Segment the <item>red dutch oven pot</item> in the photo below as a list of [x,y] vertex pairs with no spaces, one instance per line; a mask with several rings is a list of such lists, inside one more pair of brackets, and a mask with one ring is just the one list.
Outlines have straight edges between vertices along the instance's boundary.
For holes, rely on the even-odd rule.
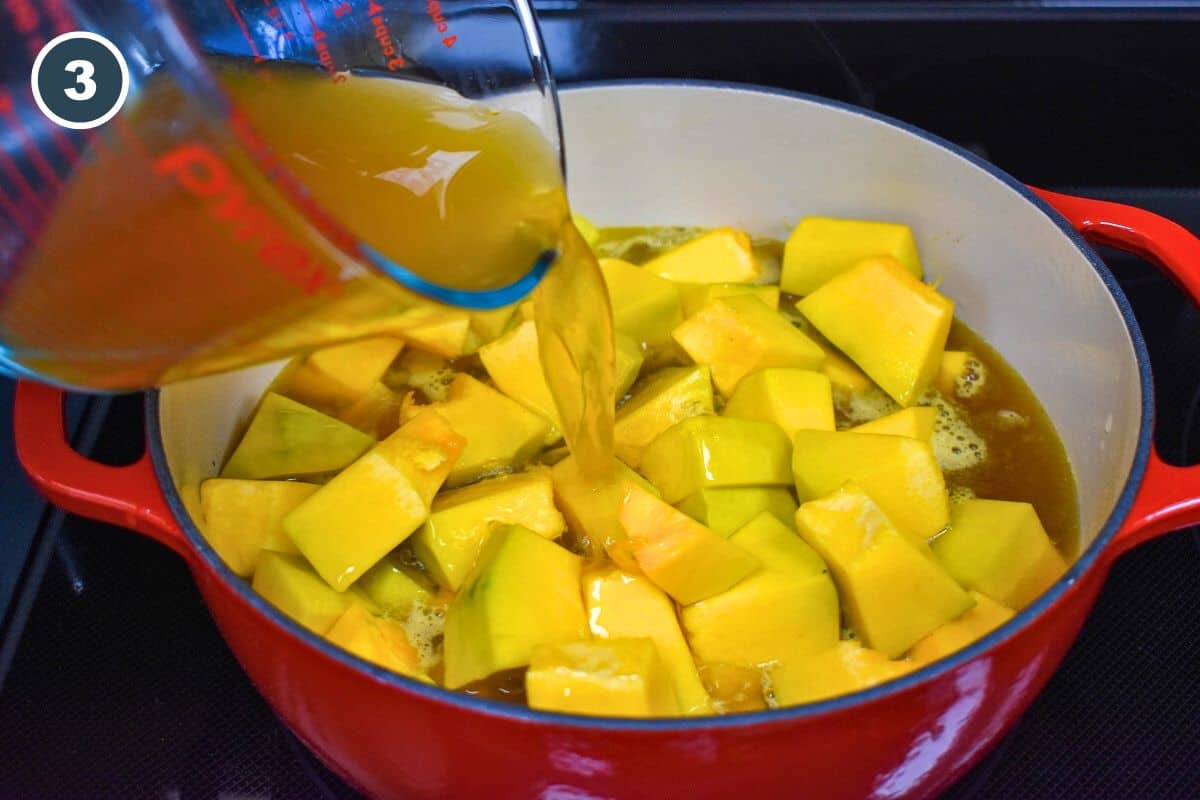
[[666,222],[739,225],[763,233],[783,234],[782,221],[814,212],[897,219],[913,223],[928,271],[938,277],[968,323],[999,348],[1032,384],[1063,436],[1079,482],[1084,541],[1079,558],[1060,582],[999,630],[946,659],[870,690],[798,708],[706,719],[629,721],[541,713],[429,687],[387,672],[331,646],[275,611],[226,568],[192,523],[180,488],[212,474],[233,429],[273,374],[271,367],[174,386],[147,396],[147,452],[133,466],[105,467],[75,453],[65,441],[61,392],[41,385],[21,384],[16,398],[15,435],[20,460],[43,494],[65,510],[135,530],[176,551],[187,563],[224,637],[255,685],[294,732],[345,780],[374,797],[727,797],[897,798],[933,796],[967,771],[1012,726],[1053,673],[1076,636],[1115,558],[1150,537],[1200,522],[1200,468],[1175,468],[1161,461],[1152,448],[1152,391],[1145,347],[1122,293],[1083,239],[1131,251],[1162,267],[1194,299],[1200,296],[1200,241],[1176,224],[1136,208],[1028,189],[963,150],[904,124],[816,98],[737,86],[659,82],[586,87],[561,93],[574,204],[606,225]]

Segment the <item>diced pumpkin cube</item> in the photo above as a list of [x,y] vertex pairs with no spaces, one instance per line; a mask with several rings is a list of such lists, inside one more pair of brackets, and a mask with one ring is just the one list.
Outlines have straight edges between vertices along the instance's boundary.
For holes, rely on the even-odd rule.
[[473,311],[470,315],[470,330],[474,337],[476,346],[481,346],[489,343],[500,337],[508,328],[517,311],[516,304],[484,311]]
[[442,306],[429,305],[417,307],[403,313],[388,323],[389,330],[401,336],[412,346],[451,359],[461,357],[470,351],[472,314],[464,310]]
[[384,438],[392,433],[398,426],[403,399],[380,381],[375,381],[360,398],[338,414],[339,418],[358,429],[374,437]]
[[769,422],[779,426],[790,439],[797,430],[809,429],[832,431],[836,428],[831,383],[826,376],[818,372],[792,368],[771,368],[758,371],[744,378],[733,393],[722,412],[724,416]]
[[712,230],[647,262],[643,268],[653,273],[676,282],[703,283],[751,282],[760,274],[760,268],[753,255],[749,238],[744,232],[727,227]]
[[404,340],[392,337],[376,337],[317,351],[288,365],[273,382],[272,389],[282,395],[323,412],[342,418],[341,412],[356,403],[376,385],[403,348]]
[[231,570],[243,578],[254,574],[261,550],[297,553],[295,546],[282,530],[281,519],[316,490],[317,485],[288,481],[256,481],[225,479],[208,479],[200,485],[200,494],[205,538]]
[[559,435],[561,426],[554,401],[544,377],[538,351],[538,338],[534,321],[530,319],[522,323],[512,330],[479,350],[479,355],[493,382],[505,394],[541,416],[554,428],[552,436]]
[[598,716],[633,717],[677,716],[679,709],[667,673],[653,642],[647,638],[615,638],[553,645],[540,645],[534,649],[525,679],[526,695],[530,707],[543,710]]
[[726,488],[702,489],[675,504],[676,508],[700,522],[719,535],[727,537],[763,512],[768,511],[790,528],[794,525],[794,514],[798,505],[787,488],[746,487],[742,488]]
[[818,369],[825,358],[824,351],[810,338],[756,298],[746,295],[717,299],[690,317],[673,332],[673,338],[695,363],[709,365],[712,369],[713,383],[724,397],[730,397],[745,376],[769,367],[793,367],[803,369]]
[[988,596],[996,602],[1013,609],[1022,609],[1044,592],[1066,571],[1067,565],[1048,536],[1033,506],[1028,503],[994,500],[970,499],[953,505],[949,531],[933,542],[933,551],[949,573],[965,586]]
[[824,558],[835,578],[846,617],[861,641],[891,657],[899,656],[927,634],[967,611],[974,604],[971,598],[937,562],[928,546],[900,533],[862,488],[849,484],[827,497],[802,504],[795,518],[800,535]]
[[938,411],[932,407],[920,406],[907,408],[849,429],[855,433],[863,433],[902,436],[925,442],[931,441]]
[[672,600],[644,576],[611,567],[598,567],[585,572],[583,582],[583,595],[592,635],[598,638],[648,637],[654,641],[661,659],[669,674],[679,707],[685,714],[701,714],[711,711],[710,699],[703,686],[687,642],[683,636]]
[[682,621],[696,657],[703,662],[755,667],[829,649],[839,640],[840,628],[838,597],[833,581],[818,554],[772,514],[764,512],[734,534],[729,540],[757,558],[763,569],[725,591],[682,609]]
[[627,464],[635,468],[639,466],[643,449],[667,428],[689,417],[713,413],[714,405],[710,369],[704,366],[663,369],[655,373],[635,389],[629,400],[617,411],[614,426],[614,447],[616,455]]
[[824,497],[850,480],[863,487],[900,531],[921,543],[943,530],[949,521],[949,500],[943,476],[934,456],[930,442],[896,436],[852,432],[798,431],[794,438],[792,464],[797,492],[801,502]]
[[412,538],[414,551],[440,585],[455,591],[459,589],[477,558],[491,530],[498,525],[519,524],[549,539],[557,538],[565,528],[564,519],[555,506],[550,470],[541,468],[522,473],[489,479],[474,485],[442,493],[434,500],[431,514]]
[[324,636],[327,640],[365,660],[395,672],[417,678],[427,683],[433,683],[423,672],[418,652],[409,641],[403,628],[393,621],[375,616],[361,603],[352,603]]
[[581,558],[530,530],[514,525],[493,531],[463,587],[447,609],[444,636],[445,685],[454,690],[498,672],[527,665],[537,645],[560,644],[588,638],[588,629],[580,588]]
[[[552,430],[546,443],[552,444],[561,438],[561,424],[556,406],[543,374],[538,348],[538,339],[534,321],[528,319],[513,330],[479,350],[480,358],[496,386],[507,395],[544,418],[551,424]],[[642,362],[641,347],[626,336],[617,335],[615,342],[615,371],[616,397],[622,396],[635,381]]]
[[414,568],[408,566],[394,555],[388,555],[368,571],[355,585],[367,597],[382,610],[393,616],[401,617],[407,614],[415,604],[429,604],[435,601],[435,596],[425,577]]
[[283,519],[283,527],[301,552],[328,583],[340,591],[348,587],[419,527],[428,515],[431,502],[466,442],[450,428],[448,423],[434,411],[423,412],[315,492]]
[[261,555],[252,583],[254,591],[295,621],[319,635],[325,635],[347,608],[358,601],[355,595],[334,591],[300,556],[264,550]]
[[247,479],[263,479],[320,474],[339,470],[357,458],[375,443],[372,437],[334,418],[273,392],[267,392],[242,438],[220,474],[224,478]]
[[640,344],[624,334],[617,333],[614,340],[615,350],[615,391],[614,402],[626,395],[637,379],[643,363],[644,355]]
[[368,392],[375,383],[380,380],[390,365],[403,349],[404,341],[393,337],[377,337],[317,350],[308,356],[307,363],[314,367],[329,379],[341,385],[351,397],[356,398]]
[[864,261],[829,281],[798,303],[797,307],[817,330],[861,367],[886,393],[903,406],[913,404],[930,385],[938,372],[953,316],[953,303],[906,271],[900,263],[891,258],[877,258]]
[[757,668],[749,668],[726,664],[702,664],[699,669],[702,682],[712,698],[713,707],[720,713],[750,712],[768,709],[763,692],[763,671]]
[[590,248],[598,241],[600,234],[597,228],[592,222],[582,215],[576,213],[572,213],[571,218],[574,225],[580,236]]
[[605,258],[599,262],[611,301],[614,327],[652,351],[671,343],[671,331],[683,321],[678,291],[672,282],[642,268],[618,259]]
[[785,245],[780,281],[781,289],[792,294],[807,295],[867,257],[890,256],[918,281],[922,278],[922,267],[911,229],[905,224],[818,217],[806,217],[794,228]]
[[450,385],[446,400],[432,406],[467,443],[445,482],[448,488],[455,488],[501,472],[520,470],[541,448],[550,431],[550,425],[543,417],[468,375],[459,373]]
[[961,649],[982,637],[1013,617],[1014,611],[995,602],[985,595],[977,592],[969,592],[976,604],[961,616],[943,625],[916,643],[909,652],[908,656],[913,662],[923,664],[933,662]]
[[856,641],[842,641],[824,652],[791,660],[771,670],[769,681],[775,705],[785,707],[814,702],[862,690],[899,677],[915,668],[911,662],[890,660],[882,653],[866,648]]
[[556,503],[565,518],[569,529],[576,540],[587,544],[590,551],[597,554],[607,551],[622,567],[635,568],[636,564],[623,547],[618,547],[626,538],[619,521],[619,511],[621,499],[621,487],[626,483],[633,483],[658,497],[657,489],[620,461],[615,459],[612,480],[605,483],[598,482],[581,474],[574,456],[565,458],[554,465],[551,471]]
[[735,296],[748,295],[756,297],[773,310],[779,310],[780,288],[774,285],[759,285],[743,283],[698,283],[694,284],[680,283],[677,287],[681,302],[684,318],[690,317],[716,299]]
[[661,493],[667,503],[676,503],[701,489],[725,487],[788,486],[793,482],[789,464],[791,445],[787,436],[775,425],[756,421],[706,415],[688,418],[667,429],[643,450],[640,471]]
[[721,537],[636,485],[626,484],[620,514],[620,521],[638,565],[647,577],[682,605],[690,604],[723,591],[755,571],[759,565],[757,559],[736,545]]
[[865,391],[871,387],[871,381],[859,368],[841,354],[830,350],[826,350],[826,357],[819,370],[830,379],[833,389],[846,394],[850,395]]

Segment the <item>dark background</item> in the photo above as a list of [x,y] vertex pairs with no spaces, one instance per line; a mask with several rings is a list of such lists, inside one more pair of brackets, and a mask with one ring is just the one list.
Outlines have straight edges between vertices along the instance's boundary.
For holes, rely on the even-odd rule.
[[[538,2],[553,65],[561,82],[636,77],[710,78],[791,88],[869,106],[968,146],[1026,182],[1150,207],[1200,232],[1200,8],[1192,4],[1074,3],[1030,5],[1013,3]],[[281,727],[245,679],[213,627],[182,563],[158,546],[126,532],[45,510],[22,480],[5,436],[0,447],[0,798],[293,798],[354,797]],[[1147,544],[1118,562],[1081,638],[1041,698],[999,748],[947,796],[948,800],[1028,798],[1199,798],[1200,779],[1200,534],[1191,529]],[[1106,252],[1147,336],[1158,385],[1157,438],[1165,458],[1189,464],[1200,450],[1200,315],[1156,270],[1133,259]],[[141,444],[140,400],[75,401],[71,416],[78,443],[109,461],[131,460]],[[0,418],[7,418],[11,384],[0,384]]]

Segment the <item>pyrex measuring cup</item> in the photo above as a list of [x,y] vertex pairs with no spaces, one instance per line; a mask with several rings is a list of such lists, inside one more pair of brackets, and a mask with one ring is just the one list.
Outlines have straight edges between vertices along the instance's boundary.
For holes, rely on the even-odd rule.
[[438,325],[462,328],[465,309],[488,309],[512,303],[531,291],[554,258],[555,224],[565,216],[556,98],[529,3],[420,0],[153,0],[126,2],[14,0],[4,5],[0,153],[0,371],[92,389],[139,388],[261,361],[335,341]]

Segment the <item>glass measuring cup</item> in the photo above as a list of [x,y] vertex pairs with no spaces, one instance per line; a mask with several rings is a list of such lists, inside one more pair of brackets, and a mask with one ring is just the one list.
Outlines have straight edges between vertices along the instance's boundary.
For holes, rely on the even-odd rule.
[[[535,286],[554,258],[558,223],[566,217],[556,98],[536,23],[527,2],[462,2],[431,0],[149,0],[134,3],[71,1],[7,4],[0,113],[7,135],[0,140],[0,371],[94,389],[139,388],[258,362],[337,341],[440,325],[461,329],[465,309],[489,309],[515,302]],[[39,66],[59,74],[39,83],[36,56],[57,36],[82,29],[109,40],[125,65],[128,99],[99,127],[63,127],[44,114],[47,104],[73,112],[54,92],[82,94],[104,77],[101,52],[91,69],[48,53]]]

